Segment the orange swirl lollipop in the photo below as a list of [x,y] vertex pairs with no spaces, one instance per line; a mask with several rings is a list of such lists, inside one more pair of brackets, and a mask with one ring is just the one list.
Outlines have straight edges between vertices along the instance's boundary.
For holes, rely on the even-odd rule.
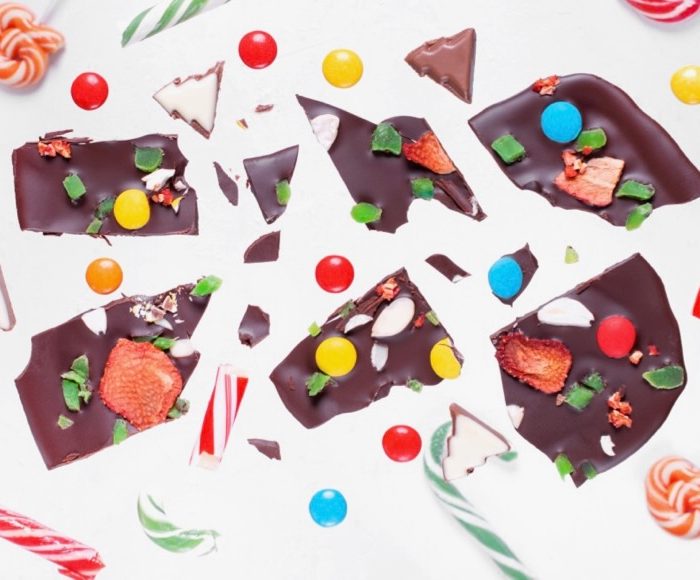
[[57,31],[49,27],[35,23],[35,15],[23,5],[16,3],[0,3],[0,84],[17,88],[30,86],[38,82],[45,74],[48,64],[49,56],[64,47],[64,37]]
[[646,480],[646,493],[649,511],[659,525],[666,531],[674,535],[688,539],[700,537],[700,469],[688,461],[680,457],[669,456],[660,460],[651,467]]

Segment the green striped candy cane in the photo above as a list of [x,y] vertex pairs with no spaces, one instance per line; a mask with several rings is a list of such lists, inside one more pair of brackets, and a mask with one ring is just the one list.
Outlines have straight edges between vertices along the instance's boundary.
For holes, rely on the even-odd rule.
[[158,4],[146,9],[132,20],[122,34],[122,47],[150,37],[162,31],[172,27],[208,10],[221,6],[229,2],[231,0],[164,0]]
[[491,559],[500,569],[506,578],[517,580],[530,580],[534,579],[501,537],[494,532],[490,525],[474,507],[458,490],[455,486],[443,479],[441,464],[446,440],[453,423],[449,422],[437,428],[432,437],[430,447],[424,451],[424,471],[432,491],[444,509],[452,515],[462,527],[478,541]]

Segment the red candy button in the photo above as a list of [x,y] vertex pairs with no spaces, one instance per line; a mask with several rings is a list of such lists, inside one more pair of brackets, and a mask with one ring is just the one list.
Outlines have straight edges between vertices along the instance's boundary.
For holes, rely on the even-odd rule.
[[347,258],[337,255],[331,255],[325,257],[319,261],[316,267],[315,274],[317,282],[322,289],[331,293],[338,293],[344,291],[352,284],[354,277],[354,269],[351,263]]
[[604,354],[611,358],[622,358],[628,355],[634,346],[636,339],[636,330],[634,324],[626,317],[619,315],[614,315],[606,318],[599,324],[596,337],[599,347]]
[[413,460],[420,452],[422,445],[421,437],[417,431],[410,426],[402,425],[397,425],[388,429],[383,436],[382,443],[385,452],[388,457],[394,461],[399,462],[407,462]]
[[252,31],[243,36],[239,43],[239,55],[244,64],[251,68],[258,69],[266,68],[273,63],[277,55],[277,45],[275,40],[269,33],[262,31]]
[[700,318],[700,289],[697,294],[693,309],[693,316]]
[[107,82],[101,75],[93,72],[85,72],[76,77],[71,86],[71,95],[76,105],[81,108],[87,110],[93,110],[102,106],[108,97],[109,89]]

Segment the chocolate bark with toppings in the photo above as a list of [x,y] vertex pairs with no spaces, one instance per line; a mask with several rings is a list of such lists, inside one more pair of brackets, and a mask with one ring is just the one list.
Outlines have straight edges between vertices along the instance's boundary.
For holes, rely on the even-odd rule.
[[[195,190],[187,184],[184,175],[188,162],[178,147],[177,136],[153,134],[130,140],[118,141],[92,142],[88,139],[69,139],[53,132],[38,142],[29,142],[13,152],[14,183],[18,218],[21,229],[55,235],[68,234],[84,234],[145,236],[178,234],[193,235],[198,233],[197,197]],[[126,230],[116,222],[110,207],[101,209],[123,191],[130,189],[147,190],[145,179],[150,173],[137,168],[135,161],[136,149],[162,149],[162,161],[158,170],[172,170],[172,175],[163,186],[179,201],[168,206],[161,202],[151,204],[150,220],[142,229]],[[75,200],[71,198],[63,184],[68,176],[77,176],[84,186],[85,193]],[[100,223],[95,227],[97,217]]]
[[[420,118],[403,116],[390,118],[377,125],[333,106],[303,97],[297,96],[320,142],[324,145],[356,204],[368,204],[381,211],[379,218],[373,216],[362,219],[369,229],[393,233],[407,221],[408,208],[416,198],[436,199],[452,210],[480,221],[486,217],[461,173],[452,163],[426,121]],[[373,151],[373,138],[379,126],[394,134],[396,149],[380,144]]]
[[663,284],[654,270],[638,253],[515,322],[491,336],[497,351],[506,402],[519,432],[557,464],[562,475],[570,472],[576,485],[620,463],[644,445],[664,422],[685,385],[684,361],[678,326],[669,305]]
[[512,305],[517,298],[523,293],[531,281],[539,266],[536,258],[529,248],[529,244],[526,245],[512,254],[505,255],[500,259],[507,258],[512,258],[520,267],[522,274],[522,284],[516,294],[509,298],[504,298],[494,294],[501,302],[508,305]]
[[[361,298],[347,303],[333,313],[322,326],[311,325],[309,333],[273,371],[270,377],[286,407],[298,421],[308,428],[317,427],[339,414],[357,411],[388,395],[394,385],[406,385],[417,392],[425,385],[436,385],[443,378],[454,378],[459,375],[462,360],[449,335],[418,288],[412,282],[404,268],[385,278]],[[357,358],[346,374],[331,376],[325,373],[324,360],[319,358],[326,340],[350,341]]]
[[241,344],[251,347],[256,345],[269,335],[270,327],[270,322],[269,315],[257,306],[249,305],[239,325],[238,334]]
[[476,49],[476,33],[474,29],[468,28],[450,37],[444,37],[428,41],[412,51],[405,57],[405,61],[421,76],[427,76],[437,83],[443,86],[458,98],[468,103],[472,102],[473,79]]
[[[618,226],[627,224],[629,215],[637,209],[684,203],[700,197],[700,173],[665,130],[639,108],[627,94],[611,83],[590,74],[576,74],[568,76],[543,79],[513,97],[494,105],[472,118],[469,122],[480,141],[492,154],[501,168],[517,187],[538,192],[554,206],[591,212]],[[576,106],[582,114],[584,131],[603,129],[589,134],[579,143],[560,144],[548,139],[540,128],[540,118],[544,108],[556,101],[566,101]],[[492,148],[497,139],[513,137],[525,151],[510,139],[510,147],[499,154]],[[626,195],[622,188],[626,182],[632,182],[632,189],[646,189],[642,197],[631,197],[628,184]],[[590,150],[583,150],[587,141]],[[562,157],[569,149],[568,159]],[[649,207],[639,201],[648,201]]]
[[244,253],[244,263],[253,263],[272,262],[277,260],[279,256],[279,250],[281,231],[275,231],[270,233],[265,234],[251,243]]
[[[182,285],[158,296],[125,297],[83,314],[33,337],[31,357],[26,368],[16,380],[17,389],[36,443],[48,468],[53,468],[87,456],[113,444],[118,420],[122,421],[123,435],[139,432],[135,426],[127,423],[104,403],[102,389],[108,387],[105,380],[107,360],[116,361],[115,351],[126,345],[143,350],[147,347],[170,359],[169,365],[185,384],[197,365],[200,355],[190,347],[189,340],[207,307],[210,296],[192,296],[195,285]],[[70,410],[62,383],[62,377],[83,354],[89,366],[85,384],[91,393],[88,401],[77,401],[79,410]],[[61,415],[73,422],[69,427],[61,427],[58,422]],[[157,358],[149,351],[151,361]]]
[[425,259],[427,263],[453,283],[456,283],[467,277],[471,275],[460,267],[447,256],[442,254],[434,254]]
[[279,443],[276,441],[252,438],[247,440],[249,444],[253,446],[262,454],[270,459],[281,460],[281,452]]
[[290,186],[298,155],[299,146],[294,146],[264,156],[245,159],[243,163],[247,174],[251,189],[257,201],[265,220],[269,224],[277,220],[285,211],[292,191]]
[[238,204],[238,187],[234,179],[231,178],[225,171],[218,162],[214,162],[217,179],[219,187],[224,195],[232,205],[237,206]]

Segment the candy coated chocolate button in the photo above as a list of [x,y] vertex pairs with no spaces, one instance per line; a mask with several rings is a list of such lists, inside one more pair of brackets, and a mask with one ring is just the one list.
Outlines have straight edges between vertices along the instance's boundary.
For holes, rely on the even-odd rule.
[[77,76],[73,82],[71,88],[71,95],[76,105],[81,108],[87,110],[93,110],[102,106],[108,97],[109,89],[107,82],[101,75],[93,72],[86,72]]
[[611,358],[622,358],[628,355],[634,346],[636,339],[636,329],[633,323],[626,317],[619,315],[613,315],[602,320],[598,327],[596,338],[600,349],[607,356]]
[[260,69],[265,68],[272,64],[276,58],[277,54],[277,45],[275,40],[269,33],[262,31],[251,31],[243,36],[239,43],[239,56],[246,66],[255,69]]
[[347,514],[347,503],[342,493],[334,489],[323,489],[314,494],[309,504],[309,511],[314,522],[323,527],[332,527],[341,523],[345,518]]
[[340,337],[332,337],[322,341],[318,346],[316,350],[315,357],[316,363],[321,372],[332,377],[340,377],[345,375],[352,371],[355,366],[357,359],[357,352],[355,347],[352,342],[346,338]]
[[577,107],[570,103],[563,101],[558,101],[547,106],[542,113],[541,118],[541,127],[543,132],[547,138],[558,143],[568,143],[577,138],[582,129],[582,116]]
[[510,299],[520,292],[523,282],[523,272],[519,263],[513,258],[508,256],[501,258],[494,263],[489,270],[488,275],[488,279],[491,290],[496,296],[502,299]]
[[421,438],[418,432],[410,426],[404,425],[397,425],[388,429],[383,436],[382,443],[383,448],[387,456],[394,461],[399,462],[407,462],[413,460],[420,452],[422,444]]
[[359,56],[352,50],[344,49],[338,49],[330,52],[324,59],[322,66],[323,75],[330,84],[338,88],[348,88],[353,86],[361,79],[363,72],[363,63]]
[[344,291],[351,285],[354,278],[354,269],[351,263],[347,258],[337,255],[330,255],[323,258],[318,262],[315,272],[316,281],[322,289],[330,293],[338,293]]

